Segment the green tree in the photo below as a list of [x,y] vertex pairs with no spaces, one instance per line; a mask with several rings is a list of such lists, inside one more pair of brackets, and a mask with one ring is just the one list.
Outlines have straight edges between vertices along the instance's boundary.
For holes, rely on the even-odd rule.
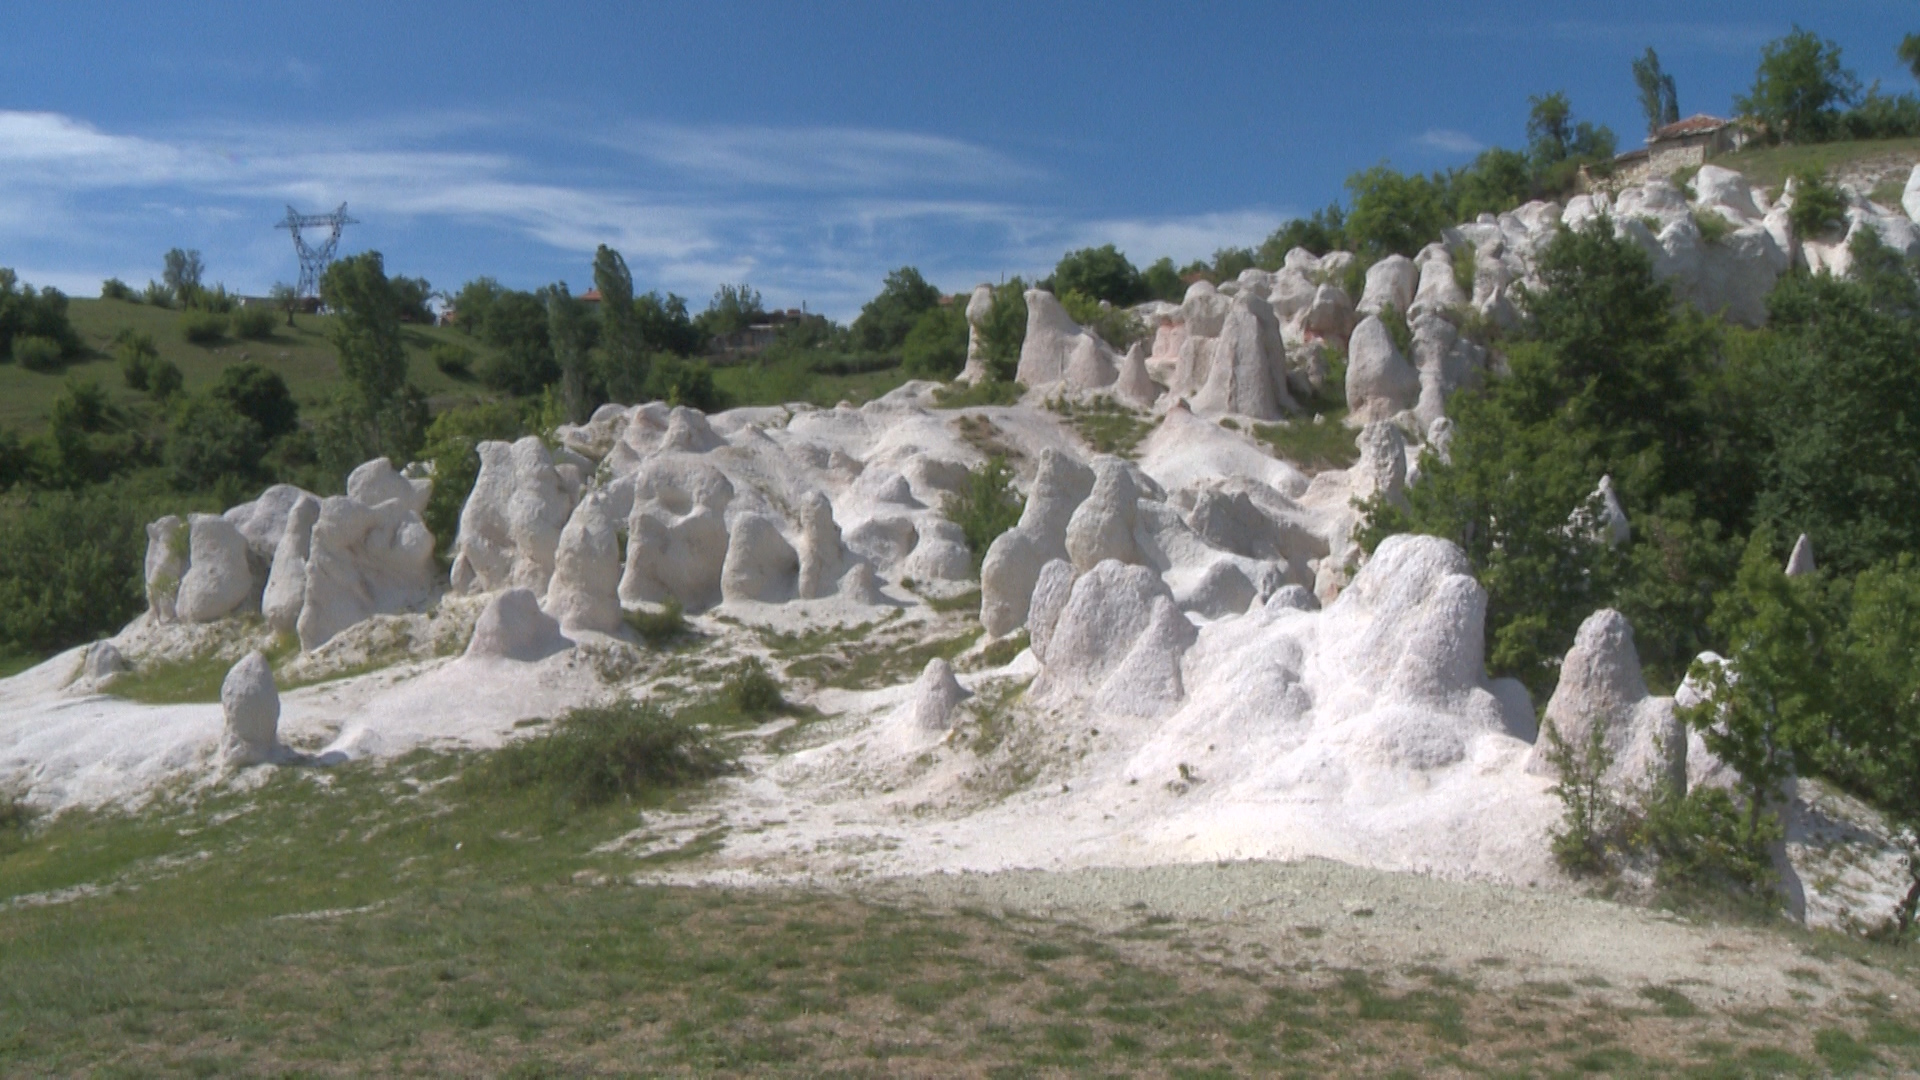
[[588,352],[593,344],[592,327],[584,304],[572,295],[563,281],[542,290],[546,306],[550,346],[560,373],[560,383],[563,405],[569,422],[584,422],[597,404]]
[[1400,173],[1383,164],[1350,176],[1345,183],[1353,202],[1344,222],[1346,239],[1368,263],[1393,253],[1410,257],[1439,236],[1441,229],[1453,224],[1441,186],[1427,176]]
[[553,353],[545,303],[535,294],[517,290],[495,288],[477,291],[485,317],[478,334],[495,352],[483,360],[479,373],[483,383],[494,389],[522,396],[536,395],[560,378],[560,368]]
[[1638,90],[1641,107],[1647,119],[1649,134],[1680,119],[1675,81],[1671,75],[1664,72],[1656,52],[1650,45],[1643,56],[1632,61],[1632,72]]
[[163,256],[163,270],[162,281],[173,297],[182,305],[191,306],[197,294],[201,291],[204,266],[200,251],[172,248]]
[[669,353],[681,357],[693,356],[705,348],[705,335],[690,316],[686,299],[670,292],[664,296],[656,291],[636,297],[634,305],[643,339],[649,351]]
[[263,467],[268,440],[258,424],[220,396],[195,394],[178,403],[169,426],[164,456],[173,485],[183,491],[219,491],[223,497],[232,496],[266,478]]
[[963,307],[956,303],[945,306],[936,306],[922,313],[905,339],[901,352],[904,369],[912,376],[943,381],[951,380],[961,372],[965,365],[969,333]]
[[422,457],[432,465],[434,484],[424,516],[425,523],[435,539],[436,552],[445,560],[450,554],[464,506],[481,467],[476,445],[485,440],[511,441],[528,434],[528,426],[521,410],[506,402],[462,406],[440,413],[426,429]]
[[1751,92],[1736,99],[1735,108],[1760,123],[1772,140],[1794,143],[1817,142],[1829,137],[1836,129],[1843,107],[1852,103],[1859,93],[1859,80],[1841,64],[1841,47],[1795,25],[1788,35],[1764,45]]
[[696,320],[704,334],[711,337],[737,333],[765,315],[761,295],[747,283],[734,285],[724,284],[717,288],[707,308]]
[[594,282],[601,299],[602,332],[600,338],[602,365],[601,378],[612,401],[637,402],[644,392],[648,375],[648,345],[634,300],[631,274],[620,252],[600,244],[594,260]]
[[295,326],[294,317],[301,307],[301,298],[295,287],[284,282],[276,282],[269,291],[269,297],[274,306],[284,312],[289,329]]
[[879,294],[866,304],[850,328],[855,347],[872,352],[880,352],[898,348],[923,313],[937,306],[940,299],[940,291],[925,281],[916,267],[906,266],[895,270],[888,275]]
[[1187,287],[1170,258],[1162,257],[1143,271],[1142,280],[1148,298],[1175,303],[1182,302]]
[[[1262,269],[1273,271],[1281,267],[1288,252],[1296,248],[1303,248],[1317,256],[1342,248],[1345,243],[1345,211],[1337,204],[1330,204],[1307,217],[1290,219],[1266,238],[1255,252],[1255,263]],[[1180,300],[1180,295],[1167,299]]]
[[1535,186],[1531,166],[1525,154],[1494,146],[1482,152],[1470,166],[1456,171],[1450,175],[1446,193],[1451,209],[1450,217],[1456,220],[1472,220],[1482,213],[1500,214],[1520,206],[1535,194]]
[[1906,34],[1897,49],[1896,54],[1901,61],[1909,68],[1916,80],[1920,82],[1920,34]]
[[1888,814],[1906,841],[1910,886],[1895,912],[1901,936],[1912,929],[1920,899],[1920,566],[1910,554],[1896,560],[1865,571],[1852,583],[1850,609],[1837,651],[1839,675],[1832,684],[1837,693],[1835,712],[1842,718],[1846,760],[1834,763],[1843,776]]
[[989,372],[997,380],[1009,383],[1014,381],[1026,332],[1027,310],[1024,294],[1026,290],[1025,282],[1017,276],[994,289],[992,303],[980,326],[979,333]]
[[15,340],[19,338],[39,338],[56,343],[58,354],[63,357],[73,356],[81,350],[81,343],[69,320],[67,296],[55,289],[47,286],[37,290],[20,281],[12,269],[0,267],[0,361],[11,357]]
[[1581,164],[1609,164],[1614,155],[1618,141],[1610,129],[1586,121],[1574,122],[1571,104],[1562,92],[1529,97],[1530,111],[1527,125],[1529,152],[1536,190],[1552,192],[1570,187],[1575,172]]
[[1112,243],[1098,248],[1085,248],[1067,253],[1057,264],[1052,279],[1053,291],[1060,295],[1072,291],[1118,306],[1129,306],[1146,298],[1146,288],[1139,271]]
[[264,441],[272,442],[298,429],[298,406],[281,375],[256,362],[245,361],[225,368],[209,391],[210,396],[227,404],[237,413],[255,422]]
[[408,363],[401,336],[401,298],[384,271],[383,257],[376,251],[347,257],[331,264],[322,278],[320,290],[323,301],[334,314],[333,338],[342,374],[362,403],[375,409],[394,398],[407,381]]

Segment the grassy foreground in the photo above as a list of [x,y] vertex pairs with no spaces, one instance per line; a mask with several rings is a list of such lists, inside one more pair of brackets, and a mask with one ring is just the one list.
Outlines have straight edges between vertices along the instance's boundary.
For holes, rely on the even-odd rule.
[[1802,1075],[1920,1068],[1920,1029],[1903,1005],[1865,998],[1844,1022],[1773,1012],[1721,1015],[1670,987],[1643,992],[1632,1007],[1603,1003],[1591,987],[1544,983],[1497,994],[1477,990],[1472,977],[1417,965],[1370,971],[1221,949],[1205,931],[1143,911],[1135,928],[1113,935],[986,910],[917,911],[824,892],[671,887],[644,876],[710,848],[720,836],[701,833],[680,850],[639,857],[603,847],[687,795],[582,807],[537,789],[472,790],[458,778],[472,758],[419,754],[395,764],[280,772],[253,791],[233,790],[132,815],[70,815],[0,848],[0,1074],[369,1074],[553,1076],[615,1073],[714,1073],[1014,1075],[1065,1071],[1120,1075]]

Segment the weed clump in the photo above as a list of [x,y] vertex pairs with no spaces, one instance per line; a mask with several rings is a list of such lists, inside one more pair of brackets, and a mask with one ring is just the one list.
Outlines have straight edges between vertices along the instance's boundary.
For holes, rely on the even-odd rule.
[[934,407],[948,409],[990,406],[1006,406],[1016,404],[1025,392],[1024,386],[1016,382],[1002,380],[990,376],[971,384],[955,382],[934,390],[932,397]]
[[968,482],[961,492],[947,497],[943,510],[946,517],[961,527],[972,555],[976,575],[988,548],[994,540],[1017,523],[1024,509],[1025,501],[1013,487],[1014,471],[1005,458],[996,455],[970,472]]
[[465,782],[472,788],[516,790],[545,789],[578,806],[601,805],[615,800],[643,798],[668,789],[697,783],[732,771],[735,763],[710,742],[698,728],[655,707],[624,699],[614,705],[573,709],[540,734],[506,745],[469,773]]
[[689,629],[681,603],[676,598],[670,598],[659,612],[639,610],[624,613],[623,619],[648,645],[658,648],[688,633]]
[[741,714],[751,717],[766,716],[783,710],[787,706],[779,684],[756,657],[743,662],[725,682],[722,689],[725,701]]
[[31,825],[35,816],[33,809],[18,795],[0,795],[0,854],[6,854],[17,847]]

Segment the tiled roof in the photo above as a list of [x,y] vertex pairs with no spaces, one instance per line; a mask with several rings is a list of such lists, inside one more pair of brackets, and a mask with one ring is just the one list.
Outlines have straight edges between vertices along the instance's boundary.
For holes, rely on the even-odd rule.
[[1704,114],[1699,114],[1659,128],[1649,136],[1649,142],[1713,132],[1729,125],[1730,121]]

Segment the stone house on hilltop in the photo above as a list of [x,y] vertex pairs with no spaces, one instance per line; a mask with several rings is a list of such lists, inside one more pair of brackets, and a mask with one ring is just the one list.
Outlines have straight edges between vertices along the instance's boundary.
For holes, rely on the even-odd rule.
[[1582,168],[1579,188],[1584,191],[1602,185],[1614,189],[1644,182],[1650,178],[1671,176],[1684,169],[1695,168],[1745,145],[1745,132],[1733,121],[1703,114],[1699,114],[1662,127],[1651,133],[1644,148],[1615,156],[1612,176],[1598,183]]

